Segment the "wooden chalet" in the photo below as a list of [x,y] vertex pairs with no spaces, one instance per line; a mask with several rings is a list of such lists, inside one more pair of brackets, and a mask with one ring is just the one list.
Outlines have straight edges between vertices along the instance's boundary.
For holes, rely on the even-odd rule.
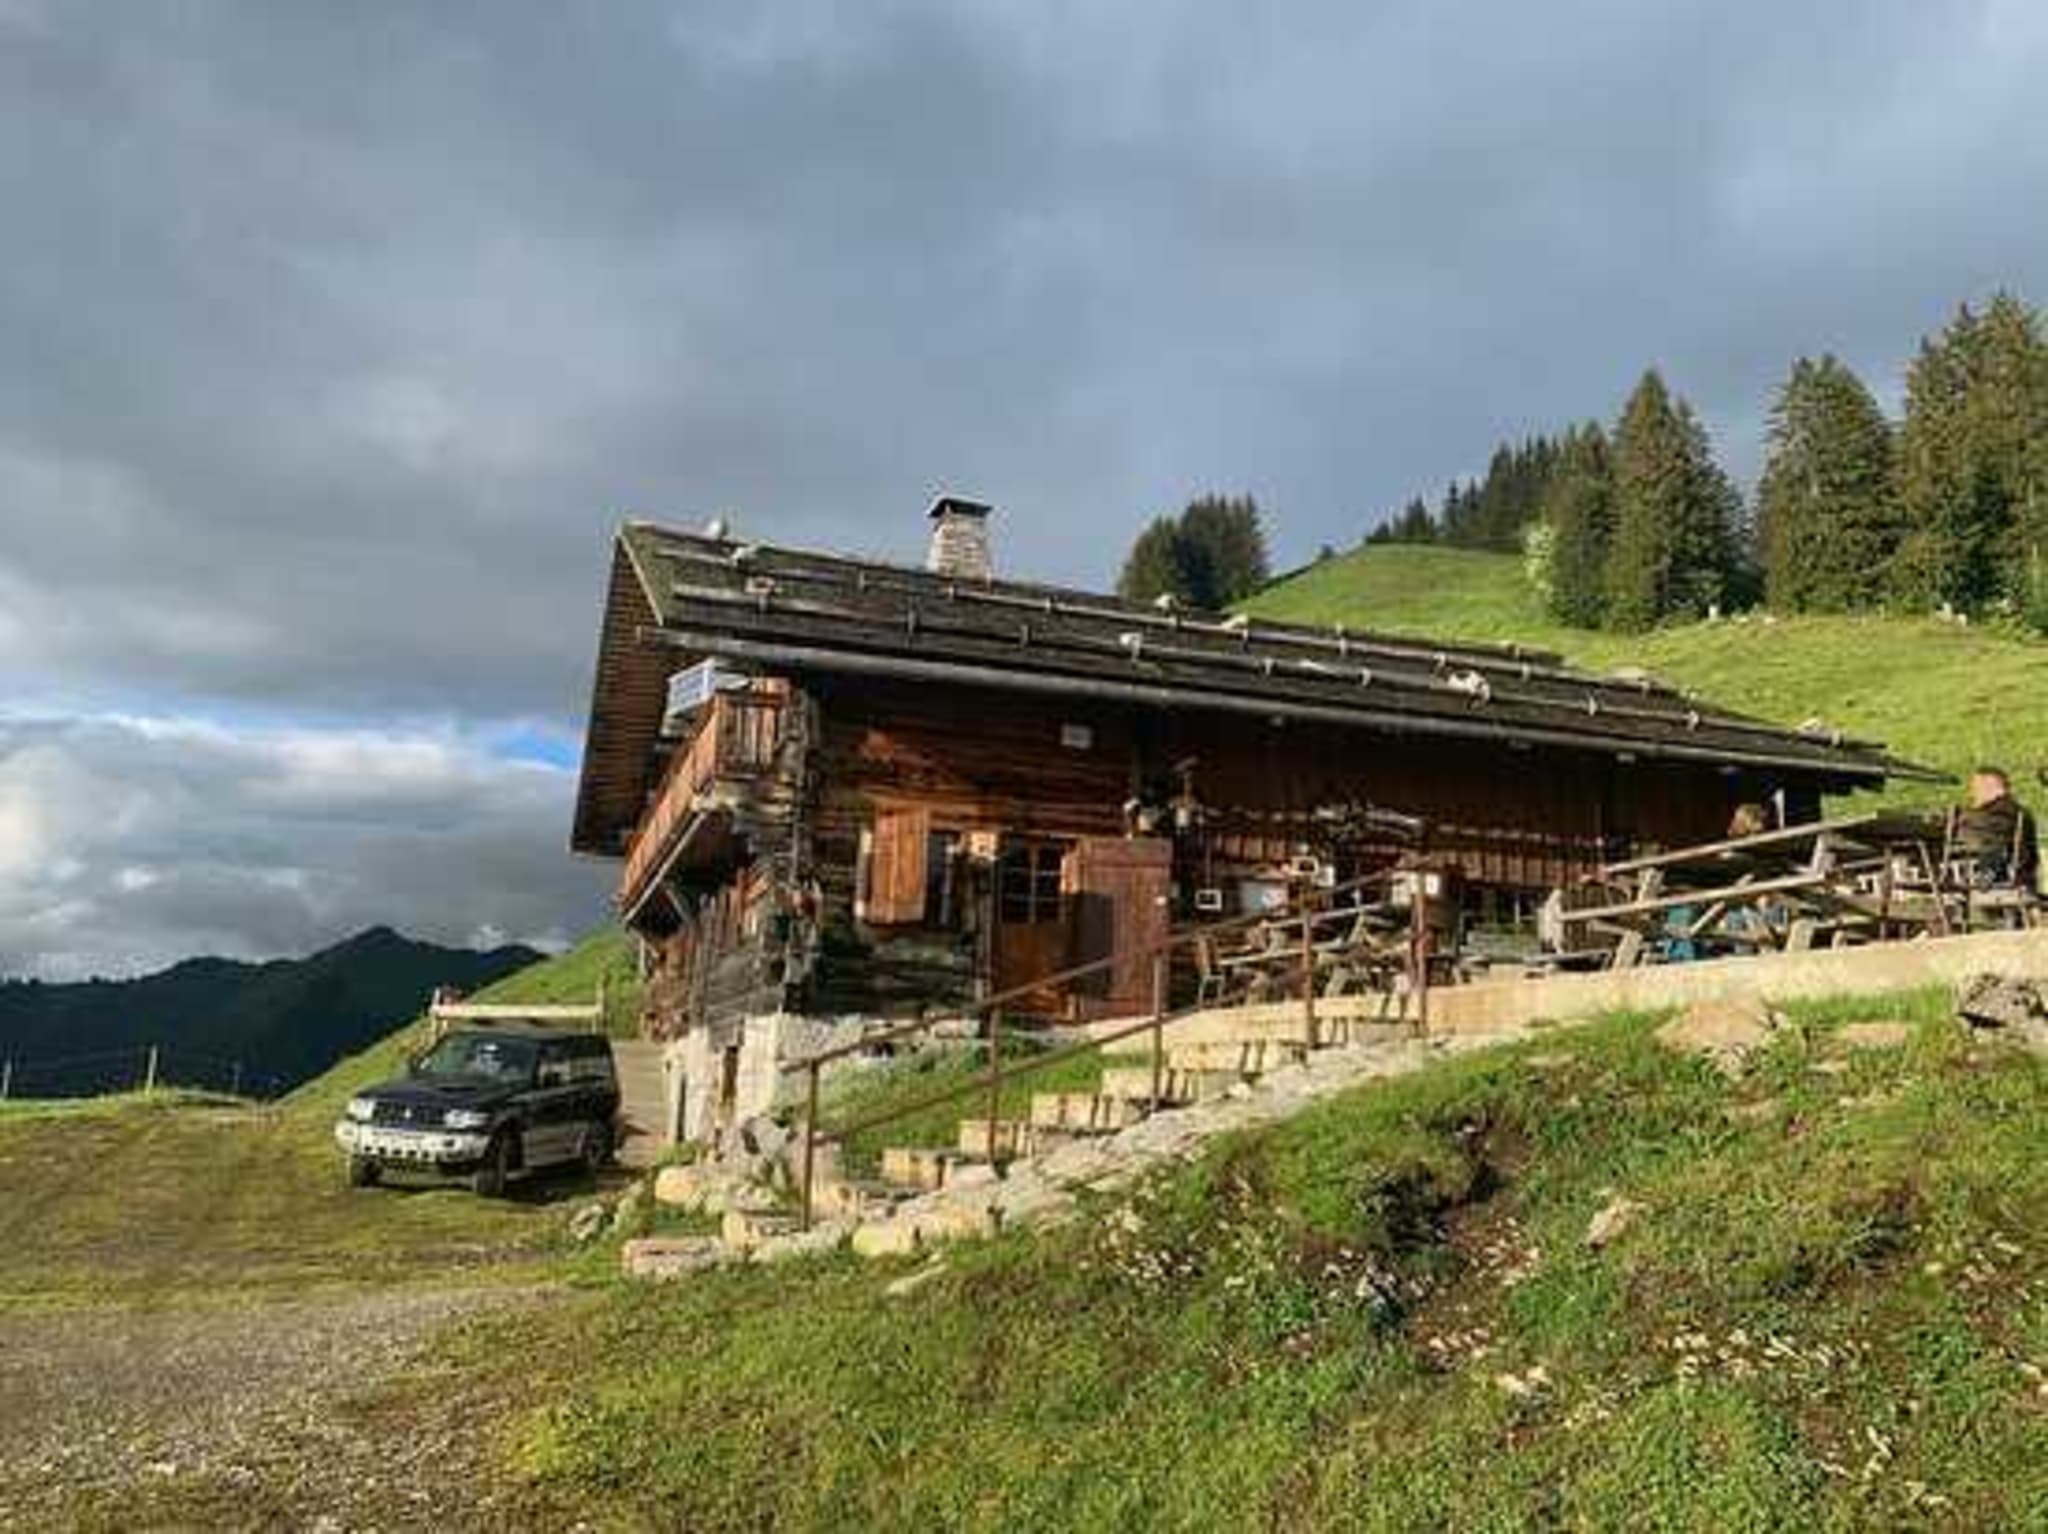
[[[618,532],[571,844],[621,863],[617,911],[646,944],[651,1034],[716,1036],[762,1014],[893,1017],[940,1011],[1124,948],[1177,922],[1228,916],[1280,899],[1292,878],[1344,882],[1418,852],[1454,873],[1471,916],[1504,927],[1526,921],[1547,892],[1633,849],[1704,842],[1722,833],[1738,803],[1776,801],[1787,820],[1813,818],[1823,796],[1879,786],[1898,766],[1873,745],[1747,719],[1643,679],[1594,678],[1522,647],[1431,642],[1166,608],[992,577],[986,507],[948,498],[934,507],[931,568],[907,568],[632,522]],[[1043,987],[1025,1010],[1079,1019],[1145,1010],[1150,976],[1141,962],[1070,988]]]

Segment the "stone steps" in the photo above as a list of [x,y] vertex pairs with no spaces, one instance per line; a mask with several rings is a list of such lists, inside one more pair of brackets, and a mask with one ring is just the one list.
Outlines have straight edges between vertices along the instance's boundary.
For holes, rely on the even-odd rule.
[[1146,1108],[1133,1097],[1098,1093],[1068,1091],[1035,1093],[1031,1102],[1029,1123],[1036,1129],[1065,1130],[1082,1134],[1107,1134],[1135,1125],[1146,1116]]
[[658,1159],[667,1132],[666,1090],[662,1045],[642,1040],[614,1040],[612,1047],[621,1100],[618,1118],[619,1138],[616,1152],[621,1163],[630,1167],[649,1167]]
[[[1169,1069],[1160,1074],[1160,1091],[1162,1104],[1177,1105],[1208,1100],[1221,1096],[1244,1081],[1245,1074],[1237,1071]],[[1115,1067],[1104,1070],[1101,1091],[1104,1095],[1149,1105],[1153,1088],[1153,1075],[1150,1065],[1129,1067]]]
[[958,1123],[957,1146],[962,1153],[997,1161],[1015,1159],[1037,1154],[1064,1140],[1062,1132],[1038,1128],[1027,1120],[975,1118],[962,1118]]
[[[1298,1004],[1200,1013],[1167,1024],[1163,1040],[1169,1052],[1209,1045],[1243,1046],[1273,1044],[1307,1051],[1306,1023]],[[1318,1015],[1315,1047],[1320,1048],[1381,1041],[1406,1036],[1411,1025],[1399,1019],[1339,1015]],[[1101,1047],[1105,1056],[1150,1056],[1151,1035],[1139,1033],[1110,1041]]]
[[768,1241],[796,1234],[801,1224],[796,1215],[780,1211],[762,1212],[728,1209],[721,1218],[720,1238],[728,1250],[739,1253],[751,1252]]
[[921,1191],[936,1191],[973,1182],[982,1176],[977,1169],[988,1167],[987,1158],[951,1149],[924,1147],[891,1147],[884,1150],[881,1161],[881,1178],[884,1184]]

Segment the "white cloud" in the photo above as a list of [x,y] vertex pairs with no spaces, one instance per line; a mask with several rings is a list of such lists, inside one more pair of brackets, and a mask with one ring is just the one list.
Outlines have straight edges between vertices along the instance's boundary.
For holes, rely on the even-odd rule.
[[609,870],[573,860],[563,851],[573,776],[562,770],[502,760],[454,729],[420,731],[239,725],[183,716],[0,714],[0,973],[62,978],[143,971],[201,951],[253,958],[304,952],[379,922],[446,943],[472,943],[478,936],[556,946],[599,921]]

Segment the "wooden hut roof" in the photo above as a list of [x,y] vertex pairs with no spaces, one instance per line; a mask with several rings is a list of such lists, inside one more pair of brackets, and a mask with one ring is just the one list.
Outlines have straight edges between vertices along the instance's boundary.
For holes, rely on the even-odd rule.
[[651,783],[668,675],[692,659],[713,655],[770,674],[878,675],[1171,708],[1320,721],[1450,740],[1488,740],[1769,770],[1836,791],[1879,785],[1889,776],[1934,776],[1867,743],[1816,728],[1790,729],[1728,711],[1645,677],[1600,677],[1568,668],[1557,655],[1520,646],[1436,641],[1142,604],[1051,586],[1001,580],[966,580],[908,567],[628,522],[618,533],[572,843],[580,851],[615,853],[637,819]]

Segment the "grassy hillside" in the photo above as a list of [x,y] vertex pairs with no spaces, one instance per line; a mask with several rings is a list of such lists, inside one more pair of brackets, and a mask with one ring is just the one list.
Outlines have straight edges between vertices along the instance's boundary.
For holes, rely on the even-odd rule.
[[[1230,1139],[1184,1170],[1057,1233],[955,1248],[936,1278],[902,1297],[884,1291],[908,1266],[834,1259],[650,1289],[619,1284],[470,1336],[447,1367],[528,1403],[504,1423],[500,1446],[535,1519],[699,1528],[1632,1527],[1676,1529],[2038,1527],[2048,1515],[2048,1251],[2048,1166],[2038,1153],[2048,1074],[2033,1058],[1973,1046],[1934,994],[1805,1008],[1748,1079],[1735,1083],[1652,1042],[1647,1019],[1620,1018],[1347,1095],[1270,1130]],[[1876,1015],[1911,1023],[1904,1049],[1853,1049],[1837,1036],[1845,1019]],[[1641,1208],[1605,1249],[1587,1245],[1589,1219],[1620,1194]]]
[[[1425,547],[1375,546],[1313,567],[1245,604],[1252,612],[1290,621],[1344,624],[1402,634],[1527,643],[1559,652],[1593,670],[1635,665],[1719,703],[1792,725],[1816,716],[1854,735],[1883,740],[1900,756],[1955,773],[1983,759],[2003,763],[2020,776],[2024,796],[2036,766],[2048,760],[2048,643],[2001,630],[1903,618],[1861,617],[1732,620],[1675,627],[1639,636],[1605,635],[1562,628],[1548,619],[1514,556]],[[1929,801],[1953,792],[1937,786],[1899,789],[1901,799]]]
[[[282,1293],[312,1285],[529,1275],[561,1245],[562,1198],[575,1184],[541,1188],[519,1201],[483,1202],[454,1187],[382,1191],[368,1196],[346,1188],[330,1127],[349,1094],[394,1072],[425,1037],[416,1024],[395,1032],[273,1105],[259,1109],[181,1094],[111,1099],[80,1105],[15,1104],[0,1113],[0,1306]],[[488,999],[537,1003],[589,999],[599,973],[609,974],[616,1018],[638,1011],[630,950],[621,935],[607,930],[557,958],[533,965],[478,994]]]

